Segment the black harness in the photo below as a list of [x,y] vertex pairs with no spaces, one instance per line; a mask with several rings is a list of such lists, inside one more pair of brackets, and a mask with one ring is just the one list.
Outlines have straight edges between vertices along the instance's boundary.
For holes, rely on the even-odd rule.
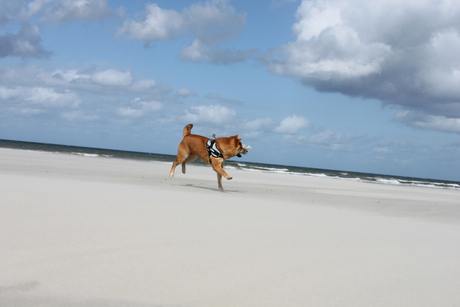
[[211,140],[208,140],[206,144],[206,148],[208,152],[209,158],[212,156],[216,158],[223,158],[223,156],[219,149],[217,147],[215,141],[210,139]]

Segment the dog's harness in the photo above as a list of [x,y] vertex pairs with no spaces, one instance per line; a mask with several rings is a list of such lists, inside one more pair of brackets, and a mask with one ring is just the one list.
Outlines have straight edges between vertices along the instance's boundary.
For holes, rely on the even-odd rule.
[[206,144],[206,148],[208,152],[209,158],[212,156],[216,158],[223,158],[223,156],[219,149],[217,148],[215,140],[210,140],[212,139],[208,140]]

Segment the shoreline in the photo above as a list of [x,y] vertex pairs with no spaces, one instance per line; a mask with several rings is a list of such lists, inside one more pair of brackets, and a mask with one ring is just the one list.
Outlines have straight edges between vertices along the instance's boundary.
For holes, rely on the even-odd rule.
[[[372,183],[435,188],[460,190],[460,181],[411,177],[396,175],[369,173],[364,173],[353,171],[334,170],[284,165],[268,164],[236,160],[230,160],[226,161],[226,168],[231,170],[236,169],[250,171],[258,171],[266,173],[277,173],[291,175],[326,178],[330,178]],[[175,160],[175,156],[173,155],[105,149],[99,148],[39,143],[15,141],[0,140],[0,148],[16,150],[28,150],[30,151],[69,154],[90,157],[100,157],[109,158],[171,163]],[[207,165],[198,160],[188,165],[207,167]]]
[[219,193],[215,172],[209,167],[188,166],[185,176],[178,169],[173,179],[167,178],[171,164],[142,161],[0,149],[0,232],[5,235],[0,236],[0,305],[5,306],[143,306],[381,306],[455,306],[460,300],[460,213],[457,190],[379,184],[228,169],[234,180],[222,182],[227,193]]

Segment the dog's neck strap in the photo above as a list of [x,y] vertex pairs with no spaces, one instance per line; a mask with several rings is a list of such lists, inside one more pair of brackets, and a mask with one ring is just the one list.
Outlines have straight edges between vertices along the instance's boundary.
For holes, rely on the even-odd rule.
[[209,156],[212,156],[216,158],[223,158],[223,156],[220,150],[217,148],[215,140],[210,140],[212,139],[208,140],[206,144],[206,148],[208,152]]

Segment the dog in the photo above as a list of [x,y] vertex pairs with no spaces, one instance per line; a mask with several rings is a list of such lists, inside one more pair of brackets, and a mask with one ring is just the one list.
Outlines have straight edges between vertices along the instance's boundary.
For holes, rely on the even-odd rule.
[[176,159],[173,163],[169,176],[171,179],[174,175],[175,169],[179,164],[182,164],[182,172],[186,174],[186,164],[194,161],[199,158],[204,162],[212,166],[217,175],[218,186],[220,191],[224,192],[222,184],[222,175],[228,180],[233,178],[223,170],[223,165],[226,159],[236,156],[241,157],[241,154],[247,154],[249,147],[245,148],[241,142],[238,135],[227,137],[220,137],[214,140],[200,135],[191,134],[191,129],[193,128],[193,124],[187,124],[183,130],[183,140],[179,143]]

